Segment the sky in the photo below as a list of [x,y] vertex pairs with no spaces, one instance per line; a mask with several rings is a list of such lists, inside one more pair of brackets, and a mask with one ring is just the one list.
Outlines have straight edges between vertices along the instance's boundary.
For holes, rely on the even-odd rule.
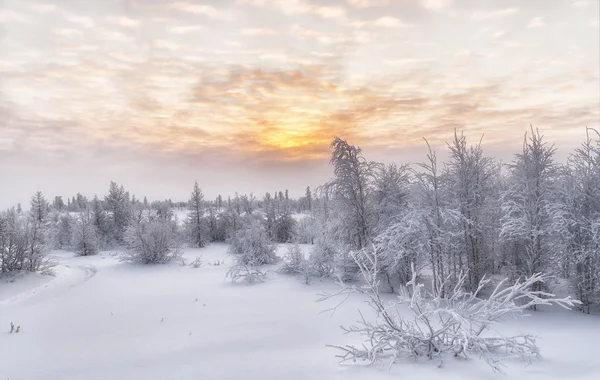
[[584,140],[586,126],[600,129],[599,0],[182,0],[3,0],[0,8],[0,209],[27,202],[37,189],[48,196],[105,195],[112,179],[123,185],[132,193],[154,199],[186,200],[196,179],[208,198],[239,192],[261,194],[287,188],[292,196],[301,196],[306,186],[319,186],[331,176],[329,144],[336,135],[362,148],[366,158],[386,162],[416,162],[425,159],[425,137],[442,157],[455,129],[475,143],[483,136],[484,152],[507,162],[516,153],[530,124],[540,130],[563,158]]

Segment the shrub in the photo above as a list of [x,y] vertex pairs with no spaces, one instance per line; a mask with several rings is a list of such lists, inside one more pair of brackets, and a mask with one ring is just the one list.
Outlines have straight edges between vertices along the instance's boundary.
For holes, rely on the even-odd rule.
[[249,220],[230,240],[229,252],[237,256],[237,263],[245,265],[258,266],[266,264],[272,264],[278,261],[275,251],[275,246],[270,241],[263,225],[257,220]]
[[128,227],[125,234],[125,240],[126,248],[122,258],[123,261],[147,264],[156,263],[167,263],[181,257],[182,251],[180,242],[177,231],[177,226],[173,221],[159,220],[150,220],[134,224]]
[[[354,257],[367,285],[347,287],[340,279],[342,290],[335,294],[322,294],[322,301],[337,295],[362,294],[369,298],[367,303],[377,314],[370,321],[362,315],[358,326],[342,327],[345,332],[362,336],[364,343],[359,346],[332,346],[341,352],[342,361],[362,361],[369,364],[388,360],[392,366],[397,360],[426,358],[440,360],[440,366],[447,355],[467,357],[471,355],[479,356],[495,371],[500,371],[504,359],[520,359],[528,362],[539,357],[539,350],[534,336],[527,334],[507,337],[499,335],[494,328],[498,321],[522,316],[524,311],[537,305],[558,305],[568,309],[578,302],[567,298],[558,299],[553,294],[532,290],[532,285],[546,280],[545,276],[537,274],[511,285],[503,281],[498,284],[488,299],[481,299],[476,296],[490,281],[484,277],[473,292],[464,291],[467,275],[461,275],[450,297],[446,299],[425,290],[423,284],[418,284],[414,266],[412,277],[395,301],[387,305],[380,296],[379,289],[377,256]],[[395,308],[399,305],[407,306],[411,316],[403,317]]]

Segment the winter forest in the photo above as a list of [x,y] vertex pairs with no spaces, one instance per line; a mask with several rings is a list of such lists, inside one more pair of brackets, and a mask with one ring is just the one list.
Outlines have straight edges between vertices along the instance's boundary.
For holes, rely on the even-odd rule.
[[[558,378],[597,379],[600,374],[588,341],[600,334],[600,133],[592,128],[580,129],[581,145],[563,162],[555,158],[555,144],[545,139],[542,130],[530,127],[512,161],[503,165],[485,153],[485,139],[469,142],[459,130],[447,144],[448,160],[441,161],[425,139],[421,163],[380,163],[363,156],[361,148],[337,136],[330,144],[332,179],[316,188],[306,187],[304,196],[294,199],[284,187],[264,194],[225,194],[206,200],[201,181],[191,182],[189,199],[150,200],[114,182],[97,194],[53,195],[34,192],[29,205],[17,205],[0,213],[0,375],[11,379],[58,378],[166,378],[233,379],[248,371],[248,378],[329,379],[385,379],[412,372],[415,378],[497,378]],[[283,362],[267,376],[249,364],[264,360]],[[105,345],[121,355],[117,361],[97,348],[83,357],[75,350]],[[202,358],[228,361],[238,369],[216,368]],[[153,363],[147,373],[134,368],[148,361],[163,362],[168,371]],[[78,365],[59,359],[61,350],[78,359]],[[298,361],[307,365],[287,370],[286,363]],[[43,359],[51,350],[43,341],[54,342],[52,359]],[[90,340],[90,346],[76,338],[79,331]],[[204,333],[191,331],[197,324],[206,325]],[[27,353],[35,344],[43,344],[30,357]],[[193,339],[206,343],[205,349],[197,349]],[[150,355],[154,345],[163,347],[161,353]],[[295,345],[302,347],[296,357],[289,347]],[[264,346],[252,343],[254,331]],[[51,309],[55,315],[32,314]],[[118,377],[113,370],[128,367]]]

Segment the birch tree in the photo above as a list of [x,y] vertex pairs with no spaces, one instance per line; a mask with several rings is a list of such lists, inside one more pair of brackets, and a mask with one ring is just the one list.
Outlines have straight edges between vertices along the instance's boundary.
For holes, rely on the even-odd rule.
[[[427,259],[431,267],[433,289],[442,297],[446,296],[447,286],[451,286],[457,282],[461,266],[455,245],[456,237],[455,227],[459,220],[459,215],[450,208],[446,180],[439,169],[437,155],[425,138],[428,149],[425,162],[417,164],[420,170],[414,170],[417,185],[414,189],[413,194],[412,218],[406,220],[416,220],[421,223],[423,232],[422,237]],[[414,225],[412,230],[416,229]]]
[[554,231],[561,237],[562,257],[567,269],[565,275],[569,276],[577,298],[583,302],[582,307],[589,314],[591,305],[600,301],[600,241],[598,231],[600,223],[600,138],[599,134],[595,142],[590,136],[590,130],[588,128],[585,142],[569,158],[559,192],[559,201],[553,210],[554,224]]
[[[554,186],[558,173],[558,168],[554,160],[555,149],[553,145],[549,146],[543,140],[543,136],[531,127],[531,136],[526,134],[523,143],[522,153],[517,154],[513,162],[510,166],[510,187],[504,195],[502,207],[503,212],[501,236],[503,240],[512,243],[513,251],[511,266],[514,277],[527,277],[551,269],[553,246],[551,240],[552,226],[551,210]],[[535,290],[541,290],[542,283],[535,283]]]
[[458,250],[460,264],[460,271],[467,273],[466,285],[470,290],[474,290],[487,270],[491,267],[489,260],[489,249],[485,246],[486,224],[484,217],[485,209],[491,207],[487,202],[487,198],[490,194],[493,169],[493,161],[488,157],[484,156],[481,141],[477,145],[468,147],[464,134],[459,135],[455,130],[453,143],[448,144],[450,152],[450,159],[446,166],[450,192],[449,196],[460,217],[459,227],[460,235]]
[[367,161],[363,156],[360,148],[349,144],[337,136],[330,146],[333,150],[330,162],[334,168],[334,177],[331,181],[324,185],[323,189],[336,201],[338,217],[343,219],[343,232],[346,236],[346,241],[352,249],[361,249],[367,246],[372,235],[374,227],[374,219],[373,210],[368,204],[372,189],[372,183],[376,169],[379,164]]

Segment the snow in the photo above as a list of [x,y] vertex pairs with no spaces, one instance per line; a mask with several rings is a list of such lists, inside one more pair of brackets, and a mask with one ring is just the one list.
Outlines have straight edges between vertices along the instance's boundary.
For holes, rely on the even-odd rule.
[[23,271],[24,272],[16,272],[0,275],[0,305],[16,302],[19,299],[23,299],[30,295],[32,295],[50,286],[69,270],[68,268],[63,266],[58,266],[54,268],[55,270],[55,275],[45,275]]
[[[440,369],[437,362],[401,363],[390,369],[377,365],[368,368],[338,365],[334,350],[325,345],[356,343],[356,337],[344,335],[338,326],[352,324],[358,319],[357,308],[369,312],[359,297],[352,297],[332,316],[318,313],[335,303],[316,303],[317,293],[336,290],[336,286],[326,279],[307,286],[296,278],[271,272],[267,282],[254,285],[232,284],[225,282],[225,274],[233,261],[224,244],[213,244],[203,249],[188,249],[184,256],[189,264],[201,253],[204,265],[198,269],[176,263],[166,265],[136,265],[119,262],[111,253],[105,252],[93,257],[75,257],[69,252],[55,252],[52,258],[59,263],[55,278],[33,274],[17,276],[13,282],[0,281],[0,379],[23,380],[118,380],[123,379],[168,380],[317,380],[321,379],[368,380],[408,378],[412,380],[505,379],[553,379],[596,380],[600,378],[600,365],[595,348],[600,340],[600,316],[556,309],[543,309],[526,319],[509,322],[502,326],[503,333],[528,332],[538,335],[543,359],[527,367],[521,362],[509,362],[504,374],[494,374],[486,364],[474,358],[470,362],[448,358]],[[8,334],[11,321],[22,327],[19,334]],[[219,260],[225,260],[225,265],[209,265]],[[285,247],[280,247],[279,254],[285,253]]]
[[310,217],[310,215],[305,213],[295,213],[290,216],[294,219],[294,220],[298,222]]
[[179,225],[183,225],[183,224],[187,219],[189,214],[189,210],[180,208],[175,208],[174,210],[173,208],[174,216],[175,216],[177,220]]

